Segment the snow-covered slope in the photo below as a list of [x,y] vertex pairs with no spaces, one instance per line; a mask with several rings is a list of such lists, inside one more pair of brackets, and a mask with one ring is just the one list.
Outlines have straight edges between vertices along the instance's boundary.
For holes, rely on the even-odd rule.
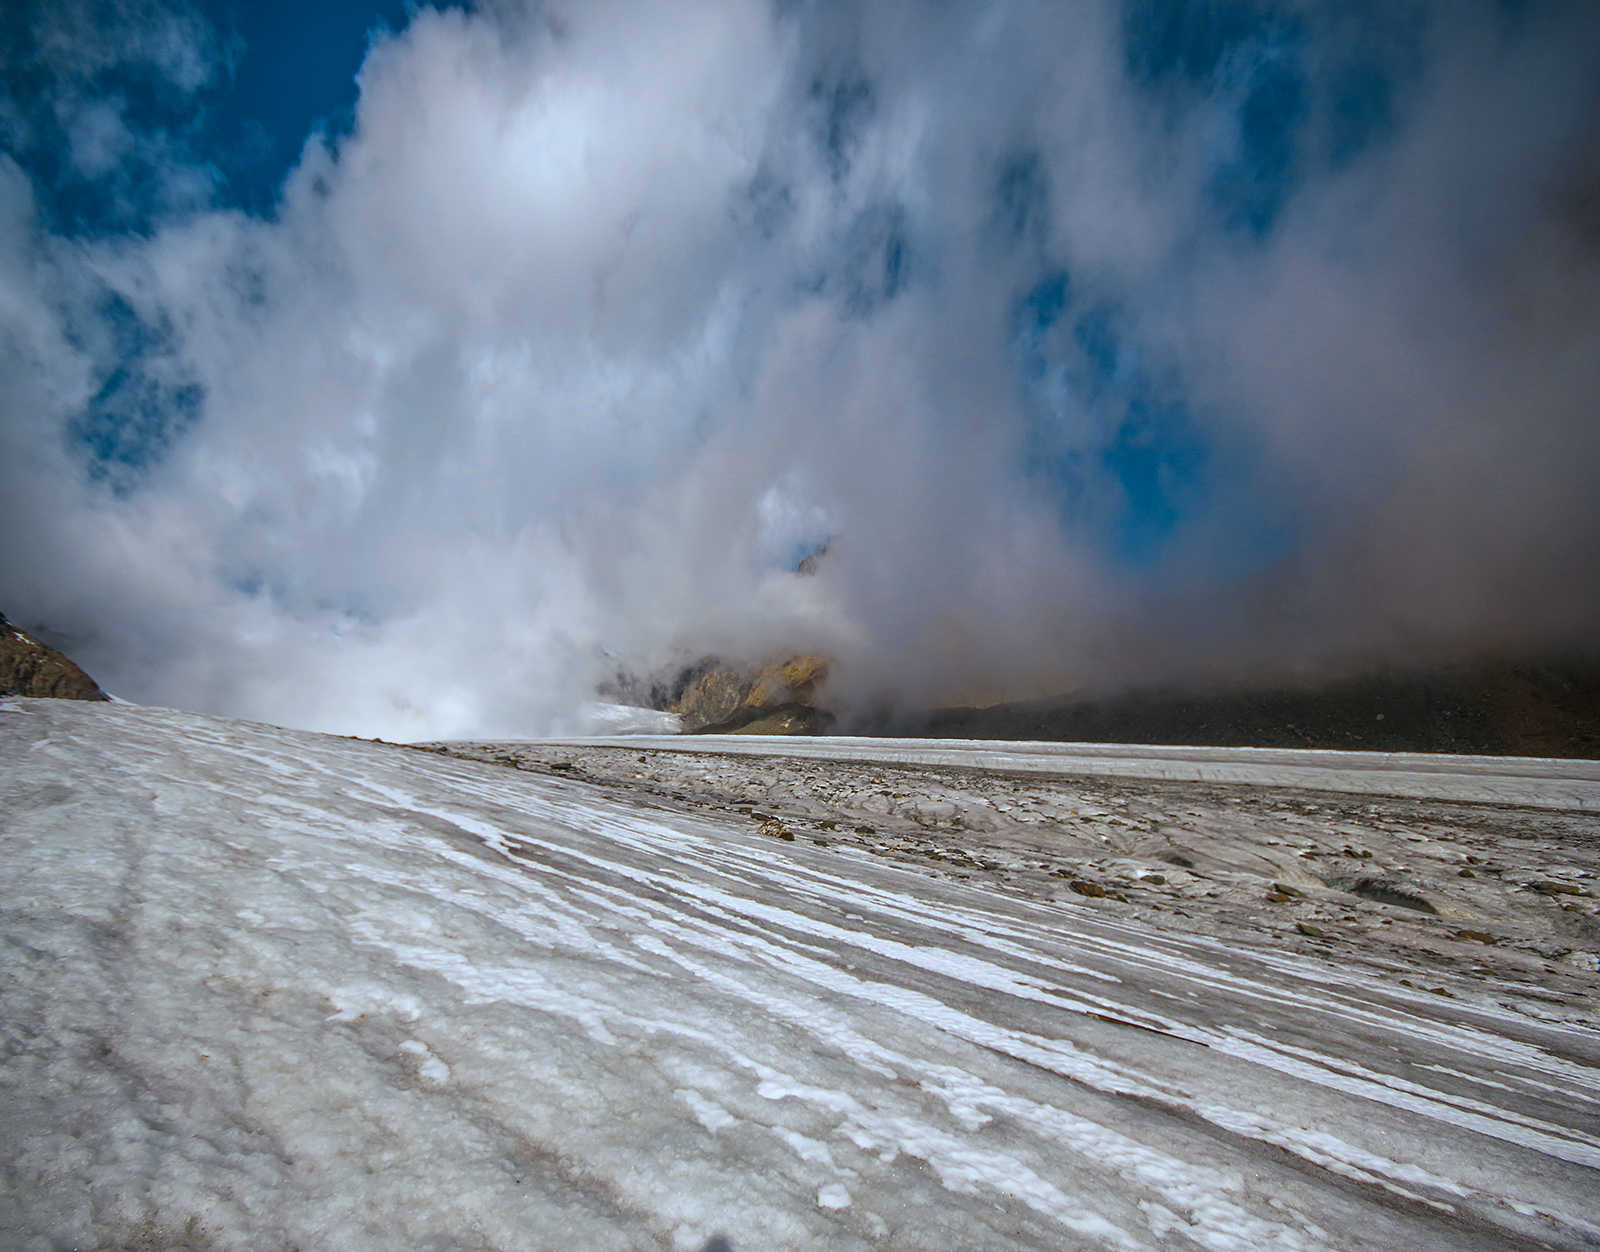
[[1600,1246],[1599,1040],[1583,1032],[1358,977],[1325,962],[1268,953],[909,873],[846,849],[764,838],[721,817],[646,812],[583,784],[370,744],[123,705],[0,702],[0,1076],[5,1248],[432,1249],[1135,1249],[1453,1249]]

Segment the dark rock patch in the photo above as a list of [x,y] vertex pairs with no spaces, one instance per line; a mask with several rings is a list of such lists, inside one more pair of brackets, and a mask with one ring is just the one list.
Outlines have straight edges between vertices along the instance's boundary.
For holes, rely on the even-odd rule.
[[1430,901],[1392,880],[1380,878],[1361,878],[1343,889],[1374,902],[1396,906],[1431,914],[1437,914],[1438,910]]
[[950,707],[900,714],[858,728],[857,733],[988,739],[1462,753],[1600,759],[1600,660],[1586,657],[1481,662],[1329,678],[1325,681],[1151,690],[1122,694],[1073,693],[982,707]]

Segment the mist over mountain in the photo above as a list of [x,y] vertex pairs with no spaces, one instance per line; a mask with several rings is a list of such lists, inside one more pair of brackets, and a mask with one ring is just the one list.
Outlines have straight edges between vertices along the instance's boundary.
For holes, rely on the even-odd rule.
[[844,714],[1456,662],[1482,656],[1593,656],[1600,619],[1600,10],[1587,3],[1139,0],[1077,4],[525,3],[287,13],[151,2],[17,5],[0,24],[0,601],[126,699],[314,728],[406,739],[583,731],[597,690],[619,673],[658,674],[709,655],[757,667],[792,654],[827,656],[829,707]]

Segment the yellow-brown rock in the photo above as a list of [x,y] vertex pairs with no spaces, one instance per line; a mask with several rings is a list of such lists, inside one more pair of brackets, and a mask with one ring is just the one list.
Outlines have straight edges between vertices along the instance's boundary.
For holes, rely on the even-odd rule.
[[756,672],[722,663],[707,664],[686,685],[675,709],[682,717],[684,730],[693,733],[811,734],[823,730],[832,718],[812,705],[817,688],[827,676],[827,659],[802,653],[768,665]]
[[89,675],[58,651],[13,626],[0,613],[0,696],[43,697],[103,701],[108,699]]

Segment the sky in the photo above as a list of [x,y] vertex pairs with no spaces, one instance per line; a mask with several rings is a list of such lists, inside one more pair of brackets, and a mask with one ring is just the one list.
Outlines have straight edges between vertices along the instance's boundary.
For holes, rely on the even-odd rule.
[[1200,682],[1263,681],[1467,659],[1593,653],[1600,600],[1600,10],[1585,2],[1162,0],[1006,3],[613,2],[416,5],[44,1],[6,6],[0,47],[0,608],[64,648],[121,698],[385,738],[563,733],[589,729],[597,691],[710,654],[750,662],[808,649],[834,658],[828,698],[844,713]]

